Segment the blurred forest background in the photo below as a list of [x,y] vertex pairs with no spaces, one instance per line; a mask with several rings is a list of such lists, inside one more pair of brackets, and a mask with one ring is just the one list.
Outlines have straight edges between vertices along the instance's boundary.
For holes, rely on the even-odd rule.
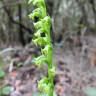
[[[46,0],[47,10],[48,14],[51,16],[52,20],[52,31],[51,29],[52,34],[53,52],[54,50],[53,57],[53,62],[56,64],[57,68],[56,79],[55,77],[56,88],[57,96],[87,96],[82,92],[86,90],[82,90],[86,87],[96,87],[96,0]],[[33,22],[29,19],[28,15],[32,12],[33,9],[32,6],[27,4],[27,0],[0,0],[0,51],[1,51],[0,55],[3,59],[5,66],[6,64],[7,68],[9,63],[9,71],[13,69],[14,69],[11,64],[13,63],[16,68],[18,63],[21,69],[17,72],[15,68],[15,71],[16,75],[19,71],[22,73],[27,74],[24,72],[30,73],[30,68],[29,68],[30,64],[30,55],[31,57],[33,53],[35,53],[35,55],[39,54],[38,49],[37,47],[32,44],[32,40],[34,32]],[[10,96],[32,96],[30,95],[25,95],[27,94],[26,89],[19,89],[18,94],[21,94],[21,95],[13,95],[17,92],[14,91]],[[26,67],[21,68],[22,63],[26,65],[27,67]],[[7,82],[8,80],[8,75],[10,78],[14,75],[10,76],[10,74],[7,74]],[[23,95],[19,92],[22,90],[25,92]],[[32,68],[31,73],[37,68]],[[6,69],[4,65],[3,68],[6,72]],[[39,72],[43,73],[38,69],[37,73]],[[25,80],[25,81],[29,82],[31,81],[29,80]],[[34,81],[36,81],[37,77],[36,77]],[[21,85],[26,88],[27,84],[26,86]],[[28,67],[27,63],[29,64]],[[14,51],[15,48],[15,53]],[[23,70],[22,72],[20,71]],[[92,96],[94,95],[89,95]],[[34,52],[33,51],[34,48]]]
[[[56,43],[60,43],[60,42],[68,39],[69,37],[70,39],[74,36],[78,36],[83,35],[84,32],[81,32],[85,30],[86,31],[85,34],[87,35],[92,34],[90,35],[95,34],[96,20],[96,7],[95,5],[96,1],[94,0],[57,0],[46,0],[47,7],[48,13],[52,18],[54,21],[54,27],[55,41]],[[28,18],[28,14],[34,10],[31,8],[33,7],[28,5],[26,0],[1,0],[0,3],[0,45],[2,46],[3,44],[10,45],[19,44],[24,45],[29,43],[30,41],[31,43],[32,36],[34,31],[33,30],[32,21]]]
[[[53,42],[58,43],[64,43],[64,41],[70,38],[71,39],[75,36],[79,36],[83,35],[83,33],[87,35],[92,34],[90,35],[95,34],[96,20],[96,7],[95,5],[96,1],[94,0],[57,0],[46,0],[47,7],[48,13],[52,18],[54,27],[55,41]],[[25,45],[31,42],[32,36],[34,32],[33,27],[32,21],[28,18],[28,14],[34,10],[31,8],[33,7],[28,5],[26,0],[1,0],[0,3],[0,45],[11,45],[18,44]],[[81,32],[84,31],[86,32]]]

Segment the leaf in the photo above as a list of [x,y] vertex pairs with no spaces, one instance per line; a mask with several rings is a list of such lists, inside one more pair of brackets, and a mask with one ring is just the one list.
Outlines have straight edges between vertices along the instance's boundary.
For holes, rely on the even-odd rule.
[[12,90],[12,87],[8,86],[4,87],[2,90],[2,94],[5,95],[9,95]]
[[0,55],[0,68],[4,67],[5,66],[4,63],[3,59]]
[[4,71],[0,69],[0,78],[4,78],[5,74],[5,72]]
[[87,87],[83,89],[84,93],[89,96],[96,96],[96,88],[88,87]]

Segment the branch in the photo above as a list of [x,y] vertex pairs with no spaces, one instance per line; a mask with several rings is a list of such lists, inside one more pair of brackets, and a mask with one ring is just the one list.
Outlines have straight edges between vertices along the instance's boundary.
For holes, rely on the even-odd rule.
[[76,0],[77,3],[82,13],[83,16],[84,26],[85,24],[87,28],[90,28],[89,23],[87,19],[88,19],[86,11],[82,1],[78,0]]
[[14,20],[10,13],[8,9],[5,5],[3,1],[2,2],[4,6],[5,7],[3,7],[9,18],[11,22],[17,25],[21,25],[20,26],[31,34],[33,34],[33,30],[32,30],[21,23]]

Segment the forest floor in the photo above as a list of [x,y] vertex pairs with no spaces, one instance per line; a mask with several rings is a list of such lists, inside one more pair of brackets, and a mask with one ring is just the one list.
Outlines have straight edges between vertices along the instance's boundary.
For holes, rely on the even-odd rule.
[[[65,49],[59,46],[57,47],[58,46],[54,47],[53,61],[56,66],[57,66],[55,79],[54,80],[55,87],[55,91],[57,94],[57,96],[88,96],[84,93],[84,89],[90,87],[96,87],[96,68],[92,66],[91,65],[90,58],[91,56],[89,50],[88,53],[87,52],[85,56],[84,54],[82,59],[82,48],[77,47],[71,48],[68,50],[66,47]],[[39,68],[35,65],[34,64],[30,64],[31,60],[34,56],[35,55],[40,53],[36,51],[32,51],[35,49],[33,48],[32,47],[30,52],[26,52],[29,50],[26,48],[20,48],[24,51],[19,51],[8,53],[6,50],[3,56],[3,58],[4,64],[6,61],[6,64],[3,65],[1,63],[2,63],[0,60],[0,66],[2,65],[2,66],[1,69],[3,69],[5,73],[5,74],[4,78],[0,79],[0,89],[1,91],[4,86],[11,86],[12,88],[10,95],[3,95],[6,96],[36,96],[38,90],[37,87],[37,83],[40,78],[47,75],[47,68],[45,64],[44,67]],[[2,93],[0,96],[3,96]]]

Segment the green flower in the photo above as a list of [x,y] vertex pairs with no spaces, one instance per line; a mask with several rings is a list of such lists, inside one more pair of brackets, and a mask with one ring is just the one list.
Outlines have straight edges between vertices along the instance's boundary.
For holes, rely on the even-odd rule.
[[33,40],[33,42],[37,45],[41,45],[39,46],[45,45],[49,43],[49,41],[47,37],[39,37]]
[[41,92],[42,91],[47,94],[50,93],[51,86],[51,82],[50,84],[49,81],[47,77],[45,77],[39,81],[38,84],[38,88]]
[[41,29],[40,29],[34,34],[36,37],[40,37],[43,32],[44,34],[44,31],[42,27]]
[[47,16],[43,19],[42,19],[36,23],[34,23],[34,26],[36,30],[40,30],[38,29],[43,28],[43,30],[48,32],[49,33],[50,33],[51,23],[50,24],[51,20],[49,16]]
[[30,15],[29,13],[29,18],[33,20],[36,18],[34,17],[39,17],[39,19],[41,19],[45,17],[46,16],[46,12],[44,8],[42,7],[40,8],[36,8]]
[[47,95],[48,93],[49,95],[50,91],[52,85],[50,83],[45,86],[44,91]]
[[45,62],[46,62],[46,57],[43,55],[40,56],[34,59],[35,64],[38,66],[39,66]]
[[43,54],[47,55],[51,50],[52,52],[52,47],[50,45],[46,45],[44,49],[42,49],[42,54]]
[[38,88],[40,91],[44,90],[44,88],[48,82],[48,78],[46,77],[42,78],[38,83]]

